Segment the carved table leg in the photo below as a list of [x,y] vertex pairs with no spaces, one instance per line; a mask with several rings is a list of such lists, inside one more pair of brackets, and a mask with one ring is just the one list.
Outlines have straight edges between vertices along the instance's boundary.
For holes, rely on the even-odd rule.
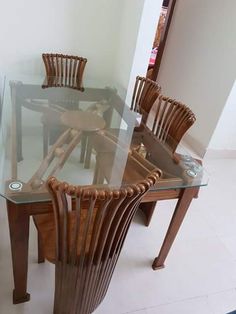
[[162,268],[164,268],[164,264],[165,260],[174,241],[183,220],[187,211],[192,200],[196,194],[196,189],[198,188],[194,187],[196,188],[189,188],[183,189],[183,191],[178,201],[174,212],[169,226],[163,243],[160,251],[159,254],[154,260],[152,267],[154,270]]
[[7,201],[8,218],[10,234],[11,247],[12,257],[13,275],[14,279],[13,302],[15,304],[25,302],[30,300],[30,294],[27,293],[27,282],[28,260],[28,251],[29,229],[29,216],[27,212],[22,207],[22,205],[13,203],[11,201]]

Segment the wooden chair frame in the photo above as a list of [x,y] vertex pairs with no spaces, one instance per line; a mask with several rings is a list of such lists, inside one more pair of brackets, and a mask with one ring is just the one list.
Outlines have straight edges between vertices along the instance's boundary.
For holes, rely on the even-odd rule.
[[[99,189],[91,187],[85,187],[75,186],[60,182],[54,178],[48,179],[48,188],[52,197],[54,214],[55,234],[55,277],[54,314],[88,314],[93,312],[102,301],[106,293],[126,236],[132,219],[142,198],[145,194],[156,182],[160,174],[159,170],[151,174],[146,179],[139,183],[119,189]],[[43,238],[44,227],[45,223],[45,215],[35,216],[36,225]],[[52,214],[48,214],[52,218]]]
[[[46,77],[45,81],[43,85],[44,88],[53,87],[66,87],[79,90],[84,92],[84,88],[82,84],[83,75],[87,61],[87,59],[82,57],[70,55],[47,53],[43,53],[42,57],[45,67],[46,73]],[[44,138],[44,158],[48,151],[48,145],[49,139],[53,144],[53,137],[55,137],[53,133],[50,129],[50,123],[56,123],[55,119],[53,118],[54,115],[52,110],[53,117],[49,117],[47,115],[42,118]],[[55,115],[59,112],[64,111],[67,105],[73,106],[74,109],[76,109],[76,104],[78,108],[78,101],[73,102],[73,100],[65,100],[63,105],[62,101],[56,109]],[[60,132],[61,125],[58,121],[58,131],[56,134]]]
[[132,110],[141,114],[143,114],[143,117],[142,122],[146,122],[147,117],[155,101],[159,95],[161,91],[161,89],[160,85],[156,82],[144,77],[137,76],[136,79],[132,97],[131,106],[131,110]]
[[[161,142],[168,144],[171,153],[175,153],[177,147],[183,136],[189,128],[193,125],[196,120],[195,116],[191,109],[184,104],[171,98],[160,95],[155,104],[154,103],[154,108],[153,113],[151,112],[150,115],[153,114],[154,119],[151,129],[152,134]],[[152,206],[147,207],[145,204],[141,204],[141,209],[145,212],[146,220],[146,225],[149,226],[152,217],[156,206],[156,202],[152,202]],[[150,127],[146,125],[147,128],[151,128]]]
[[156,105],[154,113],[154,121],[151,129],[154,135],[162,142],[167,142],[173,152],[175,152],[176,148],[183,136],[186,132],[193,124],[196,120],[195,116],[191,109],[184,104],[171,98],[160,95],[155,105]]
[[84,70],[88,59],[81,57],[77,56],[60,54],[48,53],[43,53],[42,56],[46,71],[47,80],[44,85],[44,87],[59,87],[64,86],[69,87],[75,89],[83,90],[82,81]]

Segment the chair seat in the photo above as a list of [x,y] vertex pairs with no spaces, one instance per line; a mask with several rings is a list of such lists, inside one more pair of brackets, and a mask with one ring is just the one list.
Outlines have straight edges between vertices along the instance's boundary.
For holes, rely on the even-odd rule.
[[[52,263],[55,263],[56,257],[56,237],[55,222],[54,213],[47,214],[34,215],[34,221],[42,241],[43,245],[44,255],[47,260]],[[82,240],[84,229],[85,224],[86,226],[86,221],[88,214],[88,208],[81,208],[80,224],[81,228],[80,229],[78,238],[77,253],[79,257],[82,247]],[[76,211],[69,211],[68,215],[69,227],[68,233],[69,237],[69,251],[72,252],[72,236],[74,233],[75,224],[76,216],[75,217]],[[86,242],[85,253],[89,252],[89,245],[90,245],[94,222],[96,214],[96,209],[93,213],[92,220],[89,226],[88,234]]]

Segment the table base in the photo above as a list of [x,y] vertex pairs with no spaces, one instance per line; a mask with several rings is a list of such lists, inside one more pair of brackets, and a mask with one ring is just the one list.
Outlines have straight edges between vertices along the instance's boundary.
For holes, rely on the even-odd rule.
[[[51,201],[34,203],[16,204],[8,200],[7,201],[8,218],[10,235],[12,257],[13,273],[14,280],[13,301],[14,304],[26,302],[30,300],[30,295],[27,291],[28,257],[29,227],[31,215],[48,213],[48,212],[52,211],[52,206]],[[153,213],[157,200],[178,199],[174,212],[161,248],[159,254],[154,260],[152,267],[154,270],[159,269],[164,267],[164,263],[180,227],[191,202],[193,198],[197,196],[199,188],[193,187],[195,188],[190,188],[161,191],[151,191],[146,194],[141,203],[141,208],[145,214],[149,215]],[[44,262],[42,244],[38,237],[38,263]]]

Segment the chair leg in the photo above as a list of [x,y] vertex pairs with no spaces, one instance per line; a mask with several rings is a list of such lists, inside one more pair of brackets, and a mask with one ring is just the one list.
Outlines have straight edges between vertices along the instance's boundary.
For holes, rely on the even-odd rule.
[[84,162],[86,149],[87,143],[87,135],[85,134],[82,135],[81,144],[81,150],[80,159],[80,163],[83,163]]
[[48,128],[44,123],[43,128],[43,154],[44,158],[47,156],[48,152],[48,143],[49,135]]
[[157,202],[148,202],[144,203],[141,203],[139,207],[142,211],[144,213],[145,219],[145,226],[149,226],[149,225],[151,221],[152,216],[154,212],[155,208]]
[[99,155],[97,155],[96,158],[94,173],[93,181],[93,185],[94,185],[98,184],[99,170]]
[[99,164],[100,166],[99,158],[100,160],[100,155],[98,155],[100,154],[96,155],[96,161],[94,173],[93,183],[94,185],[98,184],[102,184],[104,183],[104,179],[105,179],[104,175],[100,169],[100,168]]
[[86,151],[85,162],[84,167],[85,169],[89,169],[90,168],[90,164],[92,152],[92,144],[91,140],[89,136],[87,136],[87,146]]
[[38,242],[38,263],[42,263],[45,262],[44,252],[43,249],[43,245],[39,232],[37,232]]

